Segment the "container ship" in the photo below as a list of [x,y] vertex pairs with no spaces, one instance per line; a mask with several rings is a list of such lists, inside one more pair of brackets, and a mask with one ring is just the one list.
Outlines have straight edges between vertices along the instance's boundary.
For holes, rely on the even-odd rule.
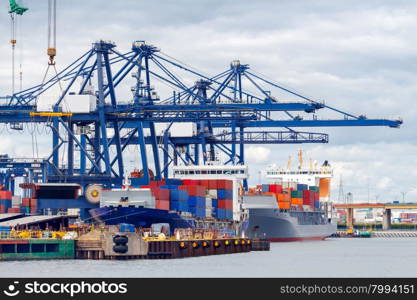
[[241,235],[245,233],[242,226],[247,218],[242,210],[242,197],[238,192],[242,180],[248,178],[248,171],[246,166],[202,165],[204,166],[173,166],[173,178],[159,181],[152,181],[146,186],[136,184],[137,178],[131,176],[129,184],[122,188],[108,189],[103,189],[99,186],[93,187],[87,193],[87,197],[90,201],[99,203],[100,207],[92,209],[89,212],[96,221],[110,225],[125,223],[133,224],[137,227],[150,228],[156,224],[164,224],[172,234],[177,228],[205,228],[216,229],[231,236]]
[[250,189],[243,197],[244,208],[248,210],[249,215],[248,234],[252,237],[266,237],[272,242],[281,242],[311,240],[322,240],[336,232],[337,225],[332,219],[332,210],[329,197],[330,193],[330,181],[334,173],[327,160],[319,167],[311,162],[308,168],[303,168],[302,151],[299,151],[299,164],[297,170],[292,170],[290,158],[286,169],[278,168],[272,164],[266,171],[266,177],[270,182],[266,184],[262,184]]

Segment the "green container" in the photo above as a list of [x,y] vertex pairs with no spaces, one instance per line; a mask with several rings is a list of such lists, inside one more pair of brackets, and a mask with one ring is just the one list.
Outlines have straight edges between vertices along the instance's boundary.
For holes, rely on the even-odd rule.
[[0,260],[17,260],[40,259],[75,259],[75,240],[64,240],[42,239],[29,239],[27,240],[3,240],[0,246]]
[[292,191],[291,194],[291,198],[303,198],[303,191]]
[[318,193],[319,191],[319,187],[315,186],[310,186],[309,189],[310,190],[314,191]]

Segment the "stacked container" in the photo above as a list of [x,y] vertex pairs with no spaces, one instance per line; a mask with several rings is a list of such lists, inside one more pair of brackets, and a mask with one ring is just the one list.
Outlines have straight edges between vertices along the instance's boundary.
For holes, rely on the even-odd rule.
[[9,210],[8,209],[12,207],[12,192],[8,191],[0,191],[0,213],[5,213]]
[[[187,211],[189,212],[194,216],[201,218],[205,217],[206,213],[205,208],[206,200],[205,195],[206,197],[206,190],[204,186],[198,185],[191,185],[191,181],[187,183],[190,185],[184,185],[179,187],[180,190],[183,190],[188,192],[188,209]],[[196,184],[195,180],[193,183]]]
[[230,180],[217,180],[217,200],[218,198],[217,207],[217,217],[220,219],[226,219],[228,220],[233,219],[233,182]]
[[310,190],[304,190],[303,193],[303,205],[307,205],[311,207],[312,208],[314,208],[315,195],[314,197],[315,192]]
[[269,187],[269,192],[277,193],[281,193],[283,192],[283,188],[282,185],[278,184],[270,184]]
[[170,204],[170,208],[171,210],[184,211],[184,212],[188,211],[188,197],[189,199],[188,191],[186,190],[174,189],[176,190],[171,190]]
[[22,203],[21,212],[24,213],[28,214],[31,213],[36,213],[37,211],[37,200],[33,198],[22,198]]
[[170,208],[170,189],[168,188],[163,188],[167,186],[158,186],[160,187],[155,187],[151,189],[152,193],[155,198],[155,208],[158,209],[165,210],[169,210]]

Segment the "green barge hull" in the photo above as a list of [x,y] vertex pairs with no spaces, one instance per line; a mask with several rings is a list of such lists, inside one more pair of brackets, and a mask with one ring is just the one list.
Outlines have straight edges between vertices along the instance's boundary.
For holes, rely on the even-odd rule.
[[75,259],[75,240],[64,240],[42,239],[7,239],[5,240],[0,240],[0,261],[5,260],[32,260],[55,259]]

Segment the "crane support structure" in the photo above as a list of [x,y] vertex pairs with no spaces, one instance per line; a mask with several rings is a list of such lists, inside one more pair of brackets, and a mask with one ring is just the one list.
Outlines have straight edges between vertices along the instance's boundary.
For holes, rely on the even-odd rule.
[[[125,53],[119,52],[114,43],[107,41],[96,41],[92,48],[59,72],[41,83],[8,96],[0,97],[0,123],[27,123],[44,124],[50,128],[52,133],[52,151],[45,161],[47,171],[42,180],[52,182],[75,182],[83,184],[98,183],[112,186],[121,185],[125,176],[125,152],[128,147],[136,148],[144,175],[142,183],[147,184],[152,169],[156,179],[169,176],[168,167],[174,163],[195,164],[205,163],[216,158],[218,151],[227,157],[226,164],[245,164],[244,144],[327,143],[329,139],[326,133],[298,131],[292,129],[298,127],[362,126],[400,127],[402,120],[372,119],[362,115],[354,115],[302,95],[260,76],[238,60],[232,61],[228,68],[214,76],[209,76],[163,53],[157,48],[142,41],[133,42],[131,50]],[[54,96],[55,102],[46,108],[43,101],[55,85],[63,83],[62,92]],[[330,111],[339,117],[332,119],[318,119],[318,113],[322,111]],[[290,96],[292,100],[284,100],[275,93],[283,93]],[[133,85],[130,91],[133,95],[129,97],[125,86],[129,83]],[[65,159],[61,160],[63,146],[67,147]],[[158,95],[164,93],[164,98]]]

